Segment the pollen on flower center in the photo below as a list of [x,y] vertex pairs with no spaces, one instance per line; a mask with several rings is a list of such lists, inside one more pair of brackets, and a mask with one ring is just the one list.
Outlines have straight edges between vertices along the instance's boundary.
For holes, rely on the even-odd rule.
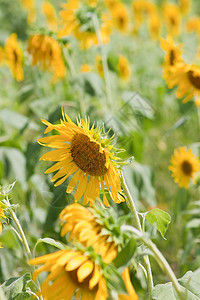
[[95,142],[91,142],[89,137],[87,135],[83,134],[75,134],[71,142],[71,155],[76,165],[83,171],[92,176],[101,176],[105,174],[108,170],[105,166],[106,160],[105,152],[101,153],[99,151],[100,146]]
[[200,89],[200,76],[194,76],[194,72],[192,71],[188,71],[188,72],[187,74],[190,81],[193,85],[195,87],[198,89]]
[[182,168],[183,172],[187,175],[190,175],[192,172],[192,165],[187,161],[183,161],[182,164]]

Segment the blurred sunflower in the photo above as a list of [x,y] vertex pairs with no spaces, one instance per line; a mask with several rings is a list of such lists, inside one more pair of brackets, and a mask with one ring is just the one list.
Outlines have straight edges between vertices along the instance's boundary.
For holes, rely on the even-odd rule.
[[41,293],[45,300],[55,300],[60,299],[71,300],[75,293],[78,298],[92,300],[107,299],[108,293],[105,280],[103,276],[99,265],[95,264],[95,262],[83,252],[79,251],[69,250],[61,250],[51,254],[49,254],[30,260],[30,265],[42,265],[41,267],[33,272],[33,280],[36,280],[41,272],[48,272],[48,275],[44,281],[41,286]]
[[179,0],[179,4],[180,12],[185,15],[186,14],[190,11],[191,5],[191,0]]
[[164,20],[168,34],[173,36],[177,36],[180,32],[180,26],[181,18],[180,11],[178,6],[172,3],[165,3],[163,6],[163,14]]
[[[84,49],[90,48],[92,46],[98,44],[98,40],[95,29],[93,19],[93,15],[96,9],[93,5],[85,5],[81,1],[77,0],[69,0],[67,4],[61,4],[64,9],[60,13],[63,29],[62,27],[57,35],[61,38],[67,36],[71,34],[80,42],[80,46]],[[99,20],[100,26],[100,32],[101,38],[103,43],[108,43],[111,29],[110,27],[111,23],[110,22],[105,15],[102,15]]]
[[58,42],[52,37],[47,35],[40,34],[36,34],[36,35],[31,36],[28,41],[28,45],[27,49],[28,53],[32,56],[32,65],[34,65],[39,64],[43,70],[52,71],[54,72],[54,76],[58,78],[63,78],[66,74],[66,70],[62,54],[62,49]]
[[61,124],[54,125],[44,120],[41,121],[48,126],[44,133],[47,133],[54,129],[60,134],[39,139],[38,142],[43,145],[49,147],[56,148],[58,149],[44,154],[39,160],[52,161],[59,161],[54,165],[45,171],[45,173],[50,173],[55,171],[59,171],[50,180],[54,182],[59,179],[55,184],[55,187],[63,183],[69,176],[73,174],[73,176],[67,187],[67,193],[71,193],[78,184],[74,197],[75,201],[79,201],[84,194],[83,203],[84,205],[100,196],[100,184],[103,191],[103,200],[106,206],[108,204],[104,190],[106,186],[111,196],[115,203],[119,203],[124,200],[121,194],[120,174],[117,167],[121,165],[117,162],[119,158],[115,157],[115,149],[111,143],[113,138],[108,139],[107,136],[103,135],[103,129],[94,128],[94,123],[91,129],[89,129],[89,122],[85,122],[82,118],[77,125],[73,123],[66,113],[63,113],[63,120],[61,120]]
[[86,73],[91,71],[91,69],[90,65],[86,64],[82,64],[84,65],[81,65],[81,72]]
[[4,46],[5,52],[5,60],[9,67],[14,78],[18,81],[22,81],[24,78],[24,74],[22,66],[23,60],[23,53],[21,49],[19,47],[17,40],[17,34],[14,33],[10,35],[6,41],[5,48]]
[[27,10],[28,14],[27,22],[30,24],[34,22],[35,22],[36,16],[35,1],[33,0],[20,0],[23,7],[23,8]]
[[171,36],[168,36],[167,39],[163,39],[163,38],[160,39],[160,43],[161,47],[166,53],[163,65],[163,76],[167,82],[168,84],[169,80],[168,79],[170,75],[177,63],[182,62],[183,60],[181,56],[182,52],[182,50],[180,49],[182,45],[178,45],[176,46]]
[[169,88],[173,88],[174,86],[178,85],[178,87],[176,93],[177,98],[181,99],[181,98],[185,97],[182,103],[186,103],[194,97],[195,99],[195,103],[198,103],[200,98],[200,68],[194,65],[190,65],[183,63],[179,63],[174,67],[174,71],[168,76],[167,81]]
[[58,21],[57,18],[55,9],[51,3],[47,1],[46,1],[44,2],[43,2],[42,6],[42,10],[47,20],[50,30],[56,30],[57,28]]
[[172,177],[174,177],[174,181],[181,187],[188,189],[190,180],[192,180],[195,184],[195,177],[196,173],[200,170],[200,162],[198,158],[194,156],[191,149],[186,150],[186,147],[181,147],[179,148],[174,150],[174,154],[171,158],[171,164],[168,169],[172,171]]
[[189,19],[186,24],[186,29],[189,33],[196,32],[199,36],[200,34],[200,18],[198,17],[193,17]]
[[[96,206],[92,208],[86,208],[77,203],[65,207],[61,213],[60,216],[63,226],[61,232],[61,236],[64,236],[68,233],[70,233],[69,238],[71,240],[77,241],[86,247],[92,246],[95,252],[96,253],[102,256],[104,262],[108,264],[112,262],[117,255],[119,248],[121,251],[121,245],[123,242],[123,237],[120,231],[120,228],[122,223],[122,219],[118,218],[114,211],[104,210],[100,209]],[[138,300],[138,297],[131,282],[128,268],[125,268],[122,274],[127,291],[129,295],[119,295],[119,299],[124,300]]]
[[131,71],[128,60],[127,59],[127,58],[122,55],[119,56],[118,69],[119,75],[123,80],[128,81],[130,77],[131,73]]
[[150,15],[148,26],[149,26],[149,31],[151,35],[151,38],[154,40],[158,40],[160,36],[161,26],[162,24],[161,19],[157,13],[154,13]]
[[120,31],[120,32],[126,34],[128,30],[129,20],[128,10],[127,10],[126,6],[119,2],[119,4],[115,5],[113,9],[111,11],[113,24],[114,28],[115,28]]
[[[105,221],[101,215],[99,214],[97,210],[88,209],[77,203],[73,203],[75,204],[70,205],[63,209],[60,215],[61,220],[63,225],[61,232],[61,236],[65,236],[68,233],[70,233],[69,239],[75,240],[87,247],[90,246],[94,247],[95,252],[101,255],[103,259],[106,263],[110,263],[117,255],[118,250],[118,246],[112,237],[113,233],[107,229],[107,234],[102,235]],[[109,217],[107,221],[109,224]]]
[[137,31],[140,27],[143,21],[145,20],[152,15],[153,15],[156,13],[157,9],[155,4],[154,3],[147,0],[136,0],[132,2],[132,8],[134,16],[134,23],[135,31]]

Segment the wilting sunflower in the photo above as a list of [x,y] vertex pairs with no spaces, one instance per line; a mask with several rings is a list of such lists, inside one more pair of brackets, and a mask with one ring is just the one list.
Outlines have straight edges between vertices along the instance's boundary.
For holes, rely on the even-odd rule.
[[200,98],[200,68],[194,65],[190,65],[183,63],[177,63],[175,67],[173,73],[169,74],[168,78],[167,79],[167,83],[170,89],[171,88],[177,85],[178,85],[178,87],[176,93],[177,98],[181,99],[181,98],[185,97],[182,103],[186,103],[194,97],[196,102],[198,103]]
[[46,35],[41,34],[37,34],[30,37],[28,43],[27,51],[32,57],[32,65],[34,65],[39,64],[43,70],[52,71],[54,72],[54,76],[58,78],[63,78],[66,74],[66,70],[65,65],[63,59],[61,46],[59,44],[53,37]]
[[17,81],[21,81],[24,79],[24,75],[22,66],[23,58],[23,53],[18,44],[17,39],[17,35],[14,33],[10,35],[10,37],[6,40],[5,49],[5,60],[9,67],[13,76]]
[[22,5],[24,8],[25,9],[27,10],[28,14],[27,22],[29,23],[29,24],[34,22],[36,18],[36,16],[35,1],[33,0],[20,0]]
[[163,5],[163,14],[164,20],[168,34],[174,36],[178,35],[180,32],[180,26],[181,18],[180,11],[178,6],[172,3],[167,3]]
[[[112,230],[108,231],[106,235],[102,235],[104,227],[103,223],[105,220],[101,218],[97,211],[98,210],[88,209],[77,203],[73,203],[75,204],[70,205],[63,209],[60,215],[61,220],[63,225],[61,232],[61,236],[65,236],[68,233],[70,233],[69,239],[72,239],[79,242],[87,247],[90,246],[94,247],[95,252],[102,256],[103,260],[107,263],[109,263],[116,257],[118,250],[118,245],[114,241],[114,239],[110,236],[113,235]],[[107,221],[109,224],[109,219]]]
[[[85,49],[89,48],[94,45],[97,45],[99,41],[96,34],[96,29],[94,25],[93,18],[94,13],[96,8],[92,5],[85,5],[81,1],[77,0],[69,0],[67,4],[62,4],[63,9],[60,13],[61,18],[62,22],[62,27],[57,35],[62,38],[71,34],[77,39],[80,43],[81,48]],[[103,43],[108,43],[109,41],[110,30],[111,32],[110,24],[111,24],[109,19],[107,19],[106,15],[102,15],[99,20],[100,28],[100,32],[101,38]]]
[[49,254],[30,260],[30,265],[42,265],[40,268],[33,272],[33,280],[36,280],[41,272],[48,272],[48,275],[44,281],[41,286],[41,293],[45,300],[56,300],[60,299],[71,300],[74,294],[79,298],[86,300],[86,299],[91,300],[107,299],[108,293],[105,280],[103,276],[99,265],[95,264],[91,258],[84,254],[84,252],[71,250],[61,250],[51,254]]
[[163,65],[163,76],[167,82],[167,84],[169,80],[168,79],[170,75],[173,71],[176,64],[183,61],[181,54],[182,54],[181,45],[178,45],[176,46],[171,36],[168,36],[167,39],[163,39],[163,38],[160,39],[160,43],[161,47],[166,53]]
[[56,30],[57,28],[58,21],[57,18],[55,9],[51,3],[47,1],[45,1],[44,3],[43,1],[42,8],[43,12],[46,18],[50,29],[52,30]]
[[186,150],[186,147],[181,147],[177,149],[175,149],[174,154],[171,159],[171,164],[168,169],[172,171],[172,177],[174,177],[174,181],[181,187],[185,187],[187,190],[189,185],[190,180],[192,180],[195,184],[195,177],[196,173],[200,170],[200,162],[198,158],[194,156],[191,149]]
[[127,59],[127,58],[122,55],[119,56],[118,69],[119,75],[123,80],[128,81],[130,77],[131,73],[131,71],[128,60]]
[[126,6],[121,3],[115,5],[113,9],[111,11],[113,24],[114,28],[115,28],[120,31],[120,32],[126,34],[128,30],[129,20],[128,10],[127,10]]
[[112,138],[108,139],[106,136],[102,136],[103,130],[98,128],[94,128],[94,123],[91,129],[89,129],[89,122],[82,120],[77,125],[73,123],[66,113],[63,113],[63,120],[61,120],[61,124],[54,125],[44,120],[41,121],[47,126],[45,133],[47,133],[55,129],[59,134],[39,139],[38,142],[45,146],[58,149],[43,155],[40,159],[47,161],[57,161],[57,163],[48,169],[47,169],[45,173],[57,172],[50,181],[54,181],[59,180],[54,184],[57,186],[63,183],[69,176],[73,174],[73,176],[67,187],[67,193],[71,193],[78,184],[74,197],[75,201],[79,201],[83,195],[83,205],[100,197],[100,186],[103,192],[103,200],[105,205],[108,206],[108,202],[105,193],[105,188],[106,186],[115,204],[125,200],[120,193],[121,192],[120,175],[119,170],[116,168],[120,165],[117,163],[118,159],[115,155],[113,145],[111,144]]

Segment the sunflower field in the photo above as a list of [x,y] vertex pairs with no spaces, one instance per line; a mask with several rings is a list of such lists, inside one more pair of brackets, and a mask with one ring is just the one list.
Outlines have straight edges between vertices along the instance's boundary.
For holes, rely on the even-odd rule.
[[0,284],[0,300],[81,300],[200,300],[200,104],[200,0],[0,0]]

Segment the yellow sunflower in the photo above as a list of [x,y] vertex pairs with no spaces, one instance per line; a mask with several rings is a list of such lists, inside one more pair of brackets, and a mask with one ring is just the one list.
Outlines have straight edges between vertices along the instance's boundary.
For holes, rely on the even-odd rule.
[[164,22],[166,26],[167,31],[169,35],[176,36],[180,33],[180,26],[181,18],[180,11],[178,6],[172,3],[165,3],[163,6],[163,12]]
[[157,9],[155,4],[154,3],[147,0],[136,0],[132,2],[132,9],[134,16],[134,22],[135,32],[136,30],[137,32],[141,25],[144,20],[152,15],[156,14]]
[[83,73],[87,73],[91,71],[91,69],[90,65],[86,64],[82,64],[84,65],[81,65],[81,72]]
[[25,9],[27,10],[28,14],[27,22],[30,24],[34,22],[35,22],[36,16],[35,1],[33,0],[20,0],[22,5],[24,8]]
[[183,15],[187,14],[190,10],[191,6],[191,0],[179,0],[179,3],[180,11]]
[[19,47],[17,40],[17,35],[14,33],[10,35],[6,41],[5,48],[5,58],[6,62],[8,65],[14,78],[18,81],[22,81],[24,79],[24,75],[22,66],[23,60],[23,53],[21,49]]
[[151,38],[154,40],[158,40],[160,36],[161,26],[162,24],[161,19],[158,14],[159,13],[154,13],[150,15],[149,21],[148,25],[150,34],[151,34]]
[[[62,27],[57,35],[61,38],[72,34],[80,43],[81,48],[86,49],[98,44],[98,39],[95,30],[92,17],[95,7],[91,6],[85,6],[81,1],[77,0],[69,0],[67,4],[62,5],[63,9],[60,14],[62,21]],[[103,43],[108,43],[111,29],[110,26],[110,20],[107,20],[107,15],[102,15],[100,22],[99,20],[100,26],[100,32],[101,38]]]
[[114,28],[115,28],[120,31],[120,32],[126,34],[128,30],[129,20],[128,10],[127,10],[126,6],[121,3],[115,5],[113,9],[111,11],[113,24]]
[[171,36],[168,36],[167,39],[163,39],[163,38],[160,39],[160,43],[161,47],[166,53],[163,65],[163,76],[168,83],[168,78],[171,73],[172,71],[173,73],[174,67],[175,67],[177,63],[182,62],[183,60],[181,56],[182,52],[182,50],[180,49],[182,45],[178,45],[176,46]]
[[52,71],[54,72],[54,76],[58,78],[63,78],[66,74],[66,70],[62,54],[62,49],[58,42],[52,37],[47,35],[39,34],[37,34],[30,37],[28,43],[27,51],[32,57],[32,65],[34,65],[39,64],[43,70]]
[[199,36],[200,34],[200,18],[198,17],[193,17],[189,19],[186,24],[186,29],[189,33],[196,32]]
[[189,182],[192,180],[195,184],[195,177],[196,173],[200,170],[200,162],[198,158],[194,156],[191,149],[186,150],[186,147],[181,147],[177,149],[175,149],[174,154],[171,159],[171,164],[168,169],[172,171],[172,177],[174,177],[174,181],[181,187],[185,187],[187,190],[189,186]]
[[30,265],[42,265],[41,267],[33,272],[33,280],[36,280],[41,272],[48,272],[48,275],[41,285],[41,293],[45,300],[56,300],[60,299],[71,300],[74,294],[80,299],[86,300],[100,300],[98,299],[106,300],[108,296],[108,290],[107,292],[106,282],[103,276],[102,277],[102,272],[99,266],[93,262],[91,258],[84,254],[84,252],[71,250],[61,250],[51,254],[49,254],[30,260]]
[[194,65],[190,65],[183,63],[178,63],[174,68],[173,72],[168,76],[167,81],[169,88],[173,88],[174,86],[178,86],[176,93],[177,98],[181,99],[181,98],[185,97],[182,103],[186,103],[194,97],[195,99],[195,103],[198,103],[200,98],[200,68]]
[[88,209],[84,207],[77,203],[73,203],[75,204],[70,205],[63,209],[60,215],[61,220],[63,225],[61,232],[61,236],[65,236],[68,233],[70,233],[69,239],[74,239],[82,244],[87,247],[92,246],[96,253],[100,254],[105,262],[109,263],[117,256],[118,248],[117,244],[110,238],[109,231],[107,235],[102,235],[103,230],[104,226],[99,222],[98,217],[94,214]]
[[56,30],[57,28],[57,24],[58,22],[55,9],[51,3],[47,1],[43,2],[42,6],[42,10],[46,18],[50,29],[52,30]]
[[38,140],[39,143],[45,146],[58,149],[43,155],[40,159],[47,161],[57,161],[57,163],[48,169],[47,169],[45,173],[57,172],[50,181],[54,182],[58,180],[55,184],[55,187],[63,183],[69,176],[73,174],[73,176],[67,187],[67,193],[71,193],[78,184],[74,197],[75,201],[79,201],[83,195],[83,205],[100,197],[100,186],[103,192],[103,198],[104,204],[108,206],[108,202],[105,193],[105,189],[106,187],[115,203],[118,203],[125,200],[120,193],[121,192],[120,175],[117,162],[118,158],[114,156],[113,146],[111,143],[111,139],[101,135],[102,131],[98,127],[94,129],[94,123],[91,129],[89,129],[89,123],[84,121],[82,118],[78,125],[73,123],[66,113],[63,113],[63,120],[61,120],[61,124],[54,125],[44,120],[41,121],[48,126],[45,133],[51,132],[54,128],[59,134],[42,138]]
[[128,81],[130,77],[131,73],[131,71],[128,60],[127,59],[127,58],[122,55],[119,56],[118,69],[119,75],[123,80]]

